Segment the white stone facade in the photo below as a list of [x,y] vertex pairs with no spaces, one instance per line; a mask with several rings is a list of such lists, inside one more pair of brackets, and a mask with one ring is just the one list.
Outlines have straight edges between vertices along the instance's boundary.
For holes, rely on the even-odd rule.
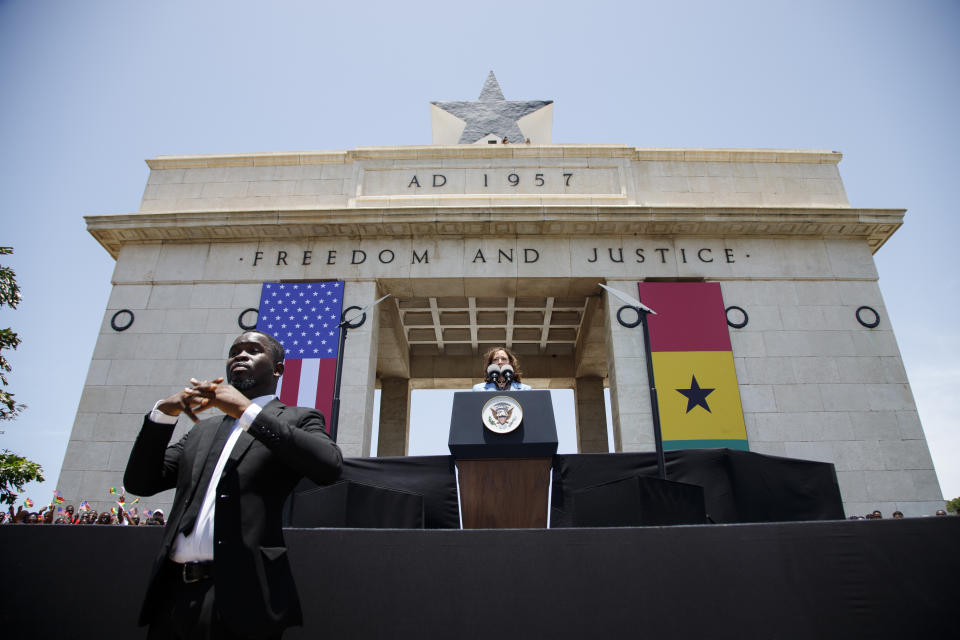
[[[577,415],[589,416],[602,383],[610,386],[617,451],[652,450],[653,440],[642,334],[615,321],[619,303],[602,294],[598,281],[632,294],[643,278],[720,281],[725,304],[745,308],[750,322],[730,332],[751,451],[834,463],[848,513],[898,509],[915,516],[942,507],[941,494],[892,329],[885,313],[872,255],[902,223],[904,211],[850,208],[837,168],[840,153],[812,151],[640,149],[615,145],[479,145],[371,148],[340,152],[164,157],[148,160],[151,170],[139,213],[88,217],[88,229],[117,260],[111,293],[57,487],[68,497],[93,500],[118,483],[144,412],[194,375],[219,376],[229,342],[239,333],[239,313],[258,304],[262,281],[345,279],[345,305],[364,306],[386,292],[393,297],[347,338],[339,440],[347,456],[369,456],[374,388],[382,385],[399,404],[414,387],[464,387],[478,377],[476,352],[488,344],[516,341],[533,386],[578,389]],[[408,406],[396,408],[381,420],[380,455],[404,454]],[[581,450],[594,450],[602,440],[595,420],[580,433]],[[857,322],[856,309],[866,305],[878,311],[880,324],[870,329]],[[123,308],[136,318],[126,331],[113,330],[110,319]]]

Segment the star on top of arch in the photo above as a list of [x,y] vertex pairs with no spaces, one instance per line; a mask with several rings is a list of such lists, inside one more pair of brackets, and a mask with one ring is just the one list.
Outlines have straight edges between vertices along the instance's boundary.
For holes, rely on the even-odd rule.
[[501,139],[505,138],[514,143],[522,143],[525,137],[517,123],[520,119],[554,104],[552,100],[507,101],[502,91],[492,70],[485,81],[478,100],[474,102],[458,101],[434,101],[429,103],[466,123],[457,144],[473,144],[491,135]]

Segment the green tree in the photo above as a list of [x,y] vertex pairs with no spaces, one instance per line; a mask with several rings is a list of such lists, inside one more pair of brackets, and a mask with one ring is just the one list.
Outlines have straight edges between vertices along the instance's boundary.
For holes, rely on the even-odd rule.
[[41,466],[37,463],[24,458],[4,449],[0,456],[0,504],[14,504],[20,491],[27,482],[35,480],[40,482],[44,480]]
[[949,512],[960,513],[960,496],[951,500],[946,503],[946,510]]
[[[4,449],[0,456],[0,503],[13,504],[17,497],[15,491],[19,492],[27,482],[34,480],[43,481],[42,470],[40,465]],[[11,268],[0,265],[0,307],[7,306],[15,310],[21,299],[20,290],[15,278],[15,273]],[[11,372],[11,367],[2,350],[17,348],[21,342],[16,332],[10,328],[0,329],[0,381],[5,388],[8,384],[6,373]],[[14,394],[10,393],[4,388],[0,388],[0,421],[14,419],[26,406],[15,401]],[[10,255],[14,250],[10,247],[0,247],[0,255]]]

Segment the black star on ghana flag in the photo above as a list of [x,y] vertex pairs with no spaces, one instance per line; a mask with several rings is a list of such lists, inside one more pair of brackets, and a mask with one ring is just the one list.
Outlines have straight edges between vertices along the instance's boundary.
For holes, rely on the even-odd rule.
[[701,388],[693,374],[690,388],[686,389],[677,389],[675,390],[687,397],[688,401],[686,413],[689,413],[694,407],[699,406],[703,407],[706,411],[711,412],[706,400],[706,397],[714,391],[714,388]]
[[506,101],[493,72],[490,71],[477,102],[455,101],[433,101],[432,104],[466,122],[458,144],[472,144],[491,134],[501,138],[507,138],[514,143],[522,143],[525,139],[516,121],[527,115],[552,104],[553,100]]

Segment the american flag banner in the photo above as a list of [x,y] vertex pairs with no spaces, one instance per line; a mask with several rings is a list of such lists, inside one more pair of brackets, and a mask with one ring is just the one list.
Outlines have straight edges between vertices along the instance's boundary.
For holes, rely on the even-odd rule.
[[278,398],[287,405],[317,408],[324,416],[329,430],[340,335],[339,325],[343,306],[344,281],[328,281],[305,283],[263,283],[256,329],[276,338],[285,348],[284,372],[278,388]]

